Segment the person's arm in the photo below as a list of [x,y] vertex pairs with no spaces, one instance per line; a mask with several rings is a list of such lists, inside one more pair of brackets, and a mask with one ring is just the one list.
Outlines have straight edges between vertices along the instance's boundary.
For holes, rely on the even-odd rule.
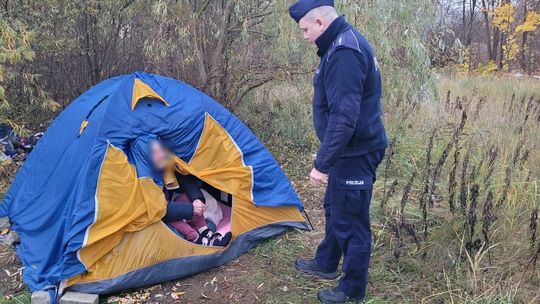
[[176,173],[176,177],[178,181],[179,185],[178,192],[185,193],[188,197],[191,202],[199,200],[205,203],[205,199],[203,194],[197,182],[198,181],[196,177],[192,175],[184,175],[180,173]]
[[169,222],[181,220],[188,220],[192,219],[193,214],[194,210],[193,204],[189,202],[174,202],[167,205],[166,213],[162,220],[165,222]]
[[327,69],[324,72],[324,84],[327,96],[329,109],[329,114],[325,136],[317,154],[315,165],[315,169],[323,173],[327,174],[332,166],[336,163],[340,153],[347,145],[354,133],[361,109],[361,103],[363,92],[363,84],[366,78],[367,62],[365,55],[355,50],[344,48],[336,50],[326,65]]

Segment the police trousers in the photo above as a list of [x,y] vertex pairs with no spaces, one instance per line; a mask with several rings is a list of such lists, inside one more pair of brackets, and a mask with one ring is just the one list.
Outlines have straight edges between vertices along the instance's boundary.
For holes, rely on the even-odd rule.
[[318,247],[315,258],[318,264],[327,272],[332,272],[337,270],[341,258],[343,255],[342,276],[339,283],[339,288],[350,297],[365,297],[368,280],[368,273],[371,251],[371,242],[370,215],[369,211],[373,185],[376,179],[376,170],[384,155],[384,150],[377,150],[360,156],[341,158],[329,173],[328,183],[324,201],[325,218],[326,222],[325,229],[325,237]]

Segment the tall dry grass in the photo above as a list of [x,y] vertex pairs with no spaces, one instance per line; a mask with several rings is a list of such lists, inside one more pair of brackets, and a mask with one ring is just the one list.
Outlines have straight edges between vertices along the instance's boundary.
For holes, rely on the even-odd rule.
[[[385,121],[390,140],[386,158],[379,169],[372,212],[375,247],[372,268],[372,283],[377,289],[392,290],[394,296],[409,300],[439,303],[529,303],[540,298],[540,268],[537,261],[540,243],[537,233],[538,222],[540,169],[540,83],[535,80],[489,77],[471,77],[455,79],[441,79],[438,84],[439,99],[429,102],[418,102],[396,107],[394,103],[385,101]],[[311,127],[310,106],[311,87],[307,80],[264,88],[251,98],[237,113],[270,145],[292,145],[301,147],[307,153],[315,153],[318,144]]]
[[[423,103],[404,122],[396,121],[399,111],[391,111],[386,117],[391,136],[398,133],[396,153],[388,176],[402,176],[410,170],[419,171],[420,181],[413,186],[406,211],[399,197],[389,198],[384,209],[377,212],[377,216],[380,241],[388,248],[400,247],[402,261],[396,261],[381,247],[379,260],[390,269],[403,264],[421,261],[428,269],[414,269],[427,280],[420,283],[425,298],[430,301],[481,303],[497,301],[528,303],[540,297],[540,272],[537,263],[539,243],[536,239],[537,213],[540,202],[539,183],[540,179],[540,83],[535,80],[488,77],[476,78],[442,79],[439,84],[440,102]],[[394,237],[395,233],[384,233],[385,223],[402,222],[404,217],[422,234],[420,248],[416,237],[406,241]],[[393,183],[388,178],[381,183]],[[445,278],[438,282],[437,278]]]

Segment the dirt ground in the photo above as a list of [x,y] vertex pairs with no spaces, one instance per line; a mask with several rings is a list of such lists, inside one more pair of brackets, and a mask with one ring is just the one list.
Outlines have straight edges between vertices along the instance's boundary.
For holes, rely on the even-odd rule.
[[22,270],[21,265],[13,249],[3,244],[0,244],[0,295],[4,294],[4,295],[8,296],[17,295],[22,293],[26,290],[24,286],[21,281],[21,272]]

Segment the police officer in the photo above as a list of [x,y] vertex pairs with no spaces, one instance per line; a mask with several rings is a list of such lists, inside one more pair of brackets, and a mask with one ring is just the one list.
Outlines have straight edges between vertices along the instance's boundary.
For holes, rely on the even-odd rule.
[[318,298],[324,303],[333,303],[360,302],[365,298],[368,279],[368,271],[371,249],[371,237],[369,209],[376,169],[383,157],[388,142],[381,116],[381,78],[378,63],[368,41],[341,16],[334,10],[334,0],[299,0],[289,8],[290,15],[299,25],[305,40],[317,46],[320,63],[314,76],[313,116],[314,128],[321,143],[310,177],[311,183],[317,186],[327,185],[324,203],[326,225],[325,230],[325,237],[318,247],[314,258],[306,260],[300,259],[296,260],[296,267],[299,271],[327,279],[334,279],[338,277],[337,267],[343,255],[342,276],[337,287],[319,291]]

